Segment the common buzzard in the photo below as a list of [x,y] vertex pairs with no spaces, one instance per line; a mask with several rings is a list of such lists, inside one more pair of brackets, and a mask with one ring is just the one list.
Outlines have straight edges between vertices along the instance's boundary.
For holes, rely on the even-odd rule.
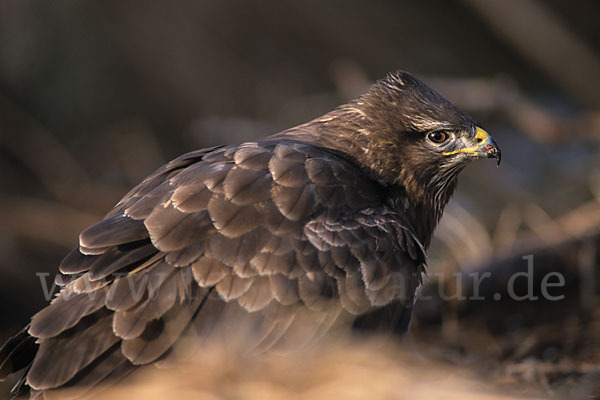
[[338,322],[359,325],[384,308],[395,306],[395,330],[406,330],[426,262],[425,250],[456,184],[457,176],[469,161],[478,158],[500,158],[500,151],[493,139],[468,116],[407,72],[397,72],[373,84],[365,94],[310,122],[257,141],[192,151],[164,165],[124,196],[105,218],[81,233],[78,246],[59,265],[61,291],[46,308],[34,315],[30,324],[0,349],[0,378],[22,370],[16,391],[29,390],[33,396],[45,397],[54,390],[67,387],[87,388],[125,377],[139,366],[162,361],[174,353],[184,337],[199,348],[228,340],[248,352],[302,347],[320,336]]

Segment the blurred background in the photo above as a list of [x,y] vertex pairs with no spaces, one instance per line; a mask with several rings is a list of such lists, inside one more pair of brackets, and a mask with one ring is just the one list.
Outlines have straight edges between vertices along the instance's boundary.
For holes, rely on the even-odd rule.
[[[38,273],[49,273],[45,282],[50,286],[60,260],[77,242],[78,232],[103,216],[131,187],[169,159],[198,148],[259,138],[311,119],[362,93],[375,80],[398,68],[412,72],[481,122],[503,149],[503,162],[499,170],[492,161],[470,166],[461,176],[459,188],[444,216],[429,254],[429,277],[423,292],[432,298],[419,302],[411,334],[405,348],[447,366],[473,372],[481,380],[524,396],[600,399],[600,310],[597,305],[600,283],[600,33],[597,20],[600,3],[592,1],[528,0],[430,0],[418,2],[339,0],[265,0],[260,2],[225,0],[158,2],[130,0],[39,2],[28,0],[0,1],[0,312],[0,341],[17,332],[46,301]],[[560,272],[566,284],[551,291],[561,301],[513,301],[504,296],[511,274],[527,270],[526,255],[533,255],[535,289],[547,272]],[[486,301],[463,301],[473,290],[468,280],[447,278],[455,272],[493,272],[479,290]]]

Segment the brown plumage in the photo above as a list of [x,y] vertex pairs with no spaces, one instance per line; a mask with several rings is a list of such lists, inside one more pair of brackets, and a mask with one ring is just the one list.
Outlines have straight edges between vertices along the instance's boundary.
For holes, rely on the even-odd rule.
[[[188,335],[199,348],[236,336],[240,348],[248,352],[301,347],[318,338],[337,321],[354,321],[354,326],[365,324],[367,320],[391,323],[396,330],[406,330],[426,261],[425,252],[444,207],[456,185],[456,177],[470,158],[500,156],[497,146],[473,120],[409,74],[400,71],[374,84],[366,94],[311,122],[258,141],[191,152],[164,165],[126,195],[102,221],[80,233],[80,247],[68,255],[60,265],[62,292],[0,351],[0,378],[24,368],[24,376],[17,390],[29,387],[34,395],[50,395],[54,389],[73,386],[89,387],[127,376],[136,367],[167,358],[180,338]],[[379,321],[392,314],[392,321]],[[393,306],[395,312],[381,312]]]

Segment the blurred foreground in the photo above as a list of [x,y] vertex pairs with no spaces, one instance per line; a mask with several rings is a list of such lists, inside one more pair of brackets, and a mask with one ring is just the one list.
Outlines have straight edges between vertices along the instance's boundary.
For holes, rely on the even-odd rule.
[[[137,375],[130,377],[121,385],[97,392],[100,399],[154,398],[159,399],[319,399],[341,398],[346,399],[408,399],[421,400],[441,398],[451,400],[491,400],[544,399],[543,392],[522,396],[522,387],[515,385],[508,389],[492,383],[464,369],[451,369],[446,365],[426,360],[413,351],[402,350],[389,341],[376,339],[364,340],[339,338],[334,342],[325,342],[305,353],[285,356],[263,356],[256,358],[245,358],[222,349],[208,349],[195,359],[185,361],[172,368],[151,368]],[[60,399],[81,393],[67,391],[57,394]]]

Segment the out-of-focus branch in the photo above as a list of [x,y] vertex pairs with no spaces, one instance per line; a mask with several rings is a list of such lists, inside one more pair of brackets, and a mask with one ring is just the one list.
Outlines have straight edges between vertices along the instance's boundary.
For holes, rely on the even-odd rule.
[[6,231],[16,236],[39,240],[68,248],[76,246],[78,236],[81,230],[99,220],[100,216],[73,209],[57,203],[19,196],[11,196],[1,195],[0,200],[0,219]]

